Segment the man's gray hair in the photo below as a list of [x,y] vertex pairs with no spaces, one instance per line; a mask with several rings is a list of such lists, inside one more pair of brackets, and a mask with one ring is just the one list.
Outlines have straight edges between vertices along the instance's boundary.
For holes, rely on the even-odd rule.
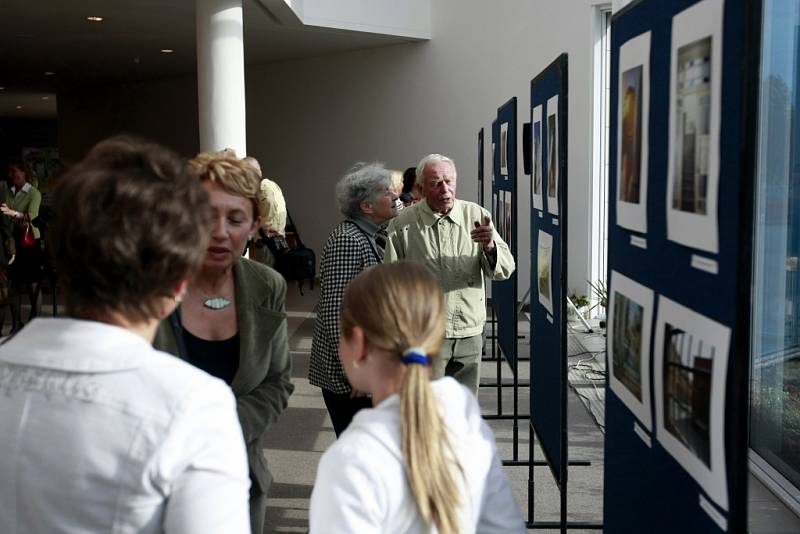
[[430,154],[421,159],[416,169],[416,183],[421,186],[422,182],[425,167],[429,164],[437,162],[445,162],[450,164],[453,170],[453,178],[457,178],[457,172],[455,164],[452,159],[440,154]]
[[336,188],[336,195],[341,213],[346,217],[355,217],[363,214],[361,207],[361,203],[373,203],[379,196],[387,191],[391,184],[391,173],[379,162],[366,163],[358,162],[338,182]]

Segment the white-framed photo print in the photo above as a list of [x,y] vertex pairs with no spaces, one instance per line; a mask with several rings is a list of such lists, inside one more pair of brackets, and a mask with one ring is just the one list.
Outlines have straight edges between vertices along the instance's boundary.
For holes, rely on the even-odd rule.
[[668,239],[687,246],[713,253],[718,253],[718,195],[720,164],[719,145],[722,57],[723,0],[704,0],[675,15],[672,22],[668,167],[666,203]]
[[508,123],[501,123],[500,132],[500,172],[501,176],[507,177],[508,175]]
[[542,230],[538,230],[537,261],[538,297],[539,301],[550,314],[553,315],[552,286],[552,254],[553,242],[552,235]]
[[650,70],[649,66],[651,33],[647,32],[629,40],[620,47],[619,64],[620,77],[619,82],[617,143],[617,200],[616,205],[617,225],[641,233],[647,233],[648,138],[649,118],[649,84]]
[[548,156],[547,167],[547,183],[546,187],[547,199],[547,209],[549,213],[557,216],[559,213],[558,191],[559,185],[559,162],[558,107],[558,94],[547,100],[546,106],[547,116],[546,129],[548,145],[547,152]]
[[636,417],[642,426],[648,430],[652,431],[650,372],[650,346],[654,298],[654,291],[613,270],[609,291],[609,315],[607,337],[609,361],[609,387]]
[[532,194],[532,204],[535,209],[544,210],[543,200],[544,192],[544,175],[542,151],[543,132],[544,133],[542,118],[542,106],[538,105],[532,109],[532,128],[531,126],[533,164],[532,175],[532,184],[531,188]]
[[710,500],[725,511],[729,510],[724,439],[725,395],[731,332],[730,328],[719,323],[663,296],[659,296],[654,341],[654,391],[656,414],[656,438],[668,453],[696,480]]

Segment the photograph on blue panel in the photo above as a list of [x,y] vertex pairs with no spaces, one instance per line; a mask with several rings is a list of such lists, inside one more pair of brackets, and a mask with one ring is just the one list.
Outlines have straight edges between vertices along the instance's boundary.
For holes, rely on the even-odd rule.
[[652,290],[617,272],[612,270],[609,292],[609,318],[607,339],[611,370],[609,377],[609,387],[636,417],[644,428],[650,431],[652,427],[650,373],[650,344],[654,294]]
[[508,123],[501,123],[500,150],[500,175],[508,177]]
[[552,250],[553,244],[552,235],[539,229],[538,235],[537,256],[538,296],[540,304],[552,315],[553,311],[552,292]]
[[532,196],[532,204],[535,209],[543,210],[543,170],[542,147],[542,105],[534,107],[532,114],[532,133],[533,173]]
[[719,176],[719,139],[722,31],[722,0],[704,0],[673,17],[671,72],[670,127],[667,197],[668,221],[668,239],[713,253],[718,252],[717,199]]
[[700,485],[707,496],[724,510],[728,510],[728,497],[726,477],[724,428],[726,383],[731,329],[663,296],[659,296],[654,347],[654,392],[656,408],[656,437],[661,444]]
[[647,232],[647,214],[646,210],[649,108],[649,79],[650,31],[631,39],[620,47],[619,59],[620,79],[619,78],[617,149],[617,223],[624,228],[640,232]]
[[495,169],[494,165],[496,148],[496,143],[492,141],[491,148],[492,160],[491,158],[492,164],[489,166],[491,167],[492,181],[492,187],[494,188],[496,177]]
[[626,71],[622,75],[622,90],[621,153],[621,165],[620,200],[636,204],[640,203],[641,155],[642,76],[643,70],[641,64]]
[[558,94],[548,99],[546,106],[547,116],[548,165],[547,178],[547,206],[548,212],[554,215],[559,215],[558,197],[559,175],[558,155],[559,153],[558,138]]
[[504,203],[504,224],[505,232],[504,241],[511,246],[512,240],[513,227],[512,222],[513,221],[512,214],[512,196],[511,192],[506,192]]

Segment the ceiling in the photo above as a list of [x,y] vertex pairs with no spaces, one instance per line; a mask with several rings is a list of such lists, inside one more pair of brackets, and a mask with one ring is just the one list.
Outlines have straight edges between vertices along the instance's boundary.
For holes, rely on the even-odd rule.
[[[88,84],[119,83],[190,74],[196,72],[195,19],[195,0],[1,0],[0,8],[0,117],[55,117],[57,91]],[[408,42],[408,38],[357,32],[314,28],[296,24],[283,24],[257,0],[243,0],[245,60],[247,64],[259,64]],[[103,16],[103,22],[89,22],[87,16]],[[172,49],[173,53],[162,53],[161,49]]]

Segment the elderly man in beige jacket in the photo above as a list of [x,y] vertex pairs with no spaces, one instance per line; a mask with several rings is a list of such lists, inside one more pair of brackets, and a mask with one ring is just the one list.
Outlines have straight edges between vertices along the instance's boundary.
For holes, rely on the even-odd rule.
[[493,280],[507,280],[515,270],[515,262],[509,248],[492,226],[489,212],[476,204],[456,198],[456,168],[452,159],[438,154],[431,154],[421,160],[416,170],[417,181],[423,200],[401,212],[389,225],[385,261],[412,260],[426,265],[437,277],[445,294],[447,309],[446,337],[439,359],[433,362],[433,378],[450,375],[477,394],[480,376],[479,368],[483,346],[483,333],[486,316],[484,275]]

